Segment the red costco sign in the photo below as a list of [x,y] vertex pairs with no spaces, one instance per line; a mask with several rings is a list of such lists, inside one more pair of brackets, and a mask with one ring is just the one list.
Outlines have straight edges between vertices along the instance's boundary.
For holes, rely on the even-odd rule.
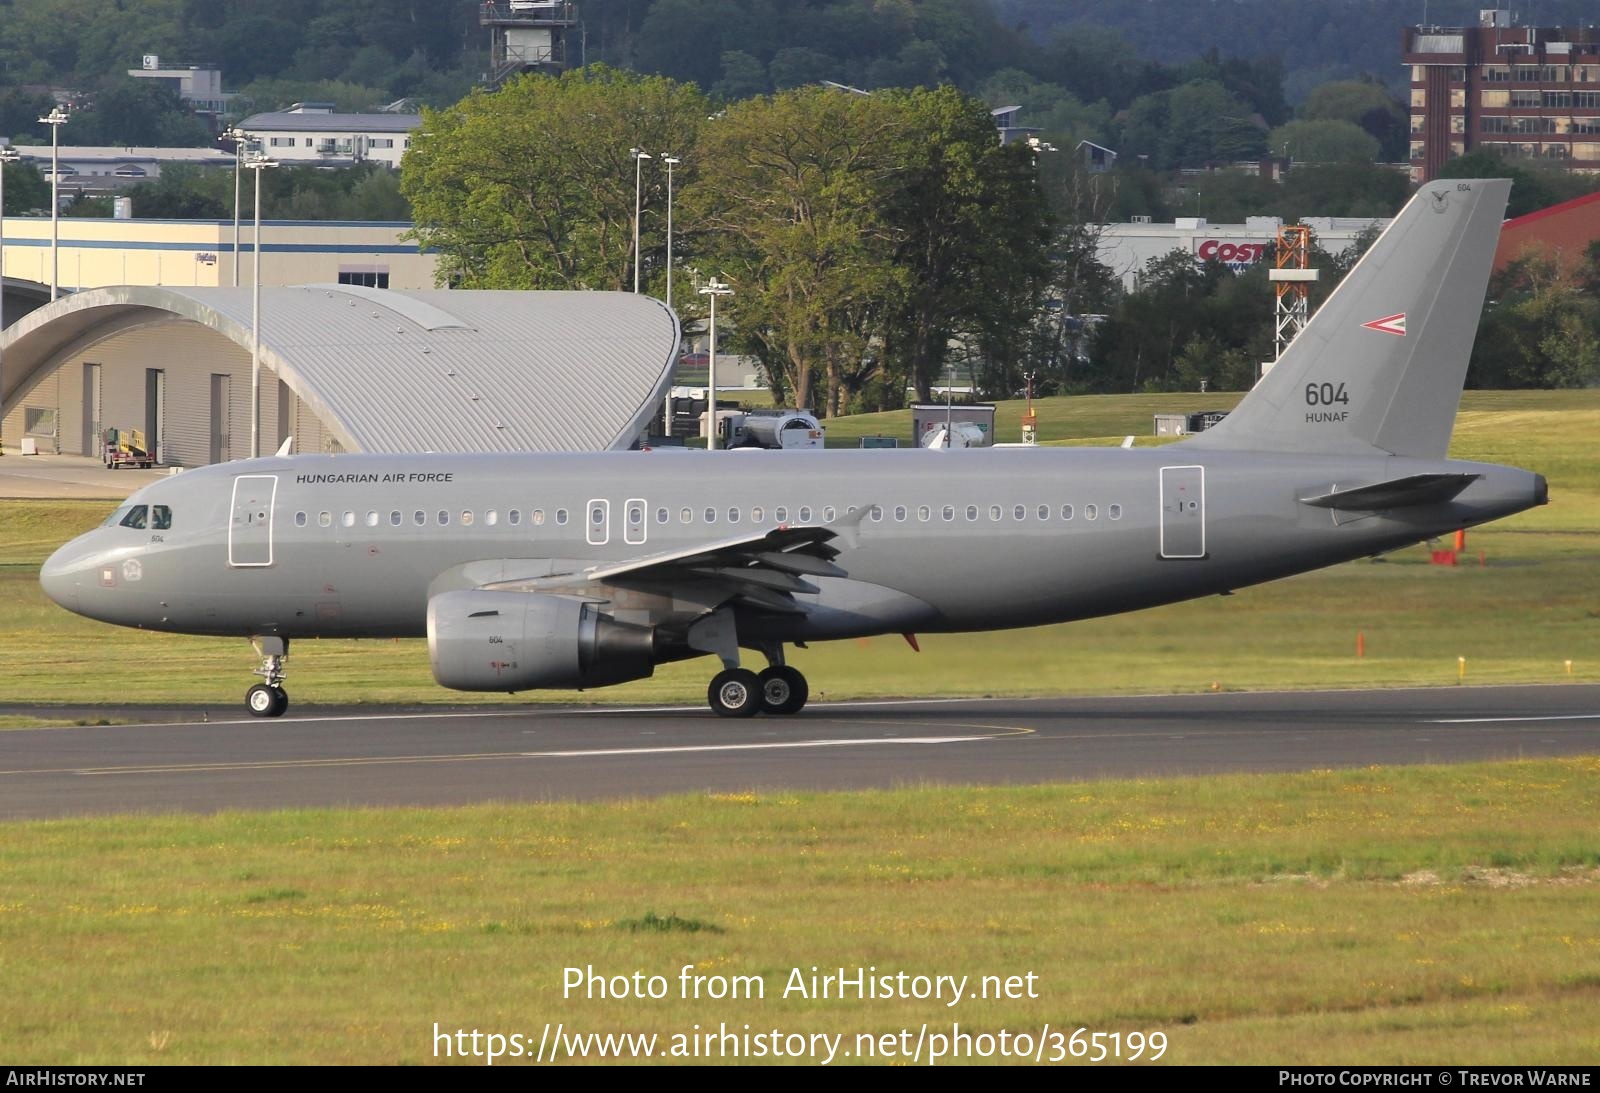
[[1263,257],[1267,248],[1267,242],[1236,242],[1213,239],[1207,239],[1199,243],[1196,249],[1197,256],[1202,260],[1216,260],[1232,265],[1246,265],[1254,263]]

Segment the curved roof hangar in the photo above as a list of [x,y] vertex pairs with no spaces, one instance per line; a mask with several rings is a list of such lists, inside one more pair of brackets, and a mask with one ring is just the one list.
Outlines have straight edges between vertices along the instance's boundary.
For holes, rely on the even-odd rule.
[[[627,293],[446,290],[402,291],[326,284],[261,288],[261,361],[318,414],[346,451],[481,451],[588,450],[628,447],[659,409],[672,375],[680,334],[676,316],[656,299]],[[8,411],[70,357],[129,329],[179,321],[203,326],[248,351],[252,344],[252,289],[117,286],[74,293],[39,309],[0,334],[5,363],[0,398]]]

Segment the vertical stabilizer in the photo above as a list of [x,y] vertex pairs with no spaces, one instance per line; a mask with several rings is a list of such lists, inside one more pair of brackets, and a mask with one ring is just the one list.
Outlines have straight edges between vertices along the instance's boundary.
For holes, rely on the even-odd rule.
[[1371,453],[1374,448],[1402,456],[1440,459],[1446,455],[1509,193],[1510,180],[1449,180],[1424,184],[1313,317],[1261,383],[1220,424],[1186,442],[1197,447],[1300,453]]

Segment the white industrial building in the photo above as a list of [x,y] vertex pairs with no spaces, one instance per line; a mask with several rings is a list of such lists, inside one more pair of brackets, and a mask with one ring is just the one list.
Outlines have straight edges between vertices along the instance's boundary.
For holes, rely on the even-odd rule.
[[[59,169],[59,191],[64,196],[104,196],[137,184],[159,178],[164,168],[178,164],[234,170],[234,154],[214,148],[87,146],[60,146],[53,155]],[[48,182],[52,169],[52,151],[50,145],[13,145],[22,162],[34,165]]]
[[274,160],[287,164],[311,164],[341,166],[362,162],[380,162],[397,169],[405,151],[410,147],[411,134],[421,126],[421,115],[406,113],[338,113],[332,103],[297,103],[285,111],[259,113],[246,118],[235,127],[251,140],[260,142],[261,149]]
[[[1278,217],[1249,217],[1244,224],[1212,224],[1202,217],[1176,219],[1173,223],[1153,223],[1148,220],[1105,225],[1100,229],[1098,256],[1122,281],[1125,288],[1133,289],[1146,264],[1175,250],[1194,256],[1198,260],[1216,259],[1241,272],[1264,257],[1270,258],[1271,246],[1284,222]],[[1388,218],[1312,217],[1298,222],[1311,228],[1318,245],[1332,253],[1340,253],[1354,244],[1361,234],[1375,226],[1380,228],[1388,224]]]

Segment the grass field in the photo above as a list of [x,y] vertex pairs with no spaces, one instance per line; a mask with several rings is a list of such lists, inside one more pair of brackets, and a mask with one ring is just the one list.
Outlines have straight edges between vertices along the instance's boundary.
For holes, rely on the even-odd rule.
[[[433,1061],[432,1025],[538,1036],[546,1020],[577,1032],[688,1032],[694,1024],[847,1034],[948,1028],[1166,1033],[1165,1063],[1594,1063],[1600,1060],[1600,848],[1593,820],[1600,807],[1600,762],[1587,760],[1007,788],[924,788],[830,795],[742,793],[620,803],[105,819],[0,825],[0,1042],[9,1061],[69,1063],[404,1063]],[[1035,976],[1035,998],[941,1002],[783,998],[790,970],[856,968],[915,974]],[[562,997],[564,967],[663,975],[672,989],[663,1002]],[[685,964],[699,976],[759,976],[763,1001],[682,1001],[678,975]]]
[[[534,1045],[548,1021],[571,1033],[677,1034],[728,1027],[837,1035],[853,1054],[860,1034],[1038,1031],[1165,1034],[1163,1063],[1600,1064],[1600,835],[1600,758],[995,788],[921,786],[861,793],[748,792],[586,804],[120,817],[0,824],[0,1043],[6,1061],[33,1064],[434,1063],[434,1028],[518,1034]],[[1524,464],[1550,477],[1553,504],[1469,537],[1472,566],[1434,568],[1420,549],[1184,606],[1022,633],[929,639],[916,656],[898,638],[818,646],[797,661],[827,694],[1036,693],[1453,682],[1464,655],[1470,681],[1600,679],[1600,465],[1595,456],[1600,393],[1469,395],[1457,430],[1455,455]],[[41,598],[34,575],[51,546],[101,519],[108,504],[0,502],[0,600],[9,610],[0,651],[0,699],[8,701],[239,701],[251,662],[244,643],[137,634],[72,617]],[[431,684],[420,642],[309,642],[295,649],[290,687],[300,701],[461,700]],[[783,998],[790,972],[865,967],[895,974],[1035,976],[1037,997],[960,1002]],[[1148,431],[1148,399],[1049,406],[1047,440]],[[662,1002],[562,997],[563,969],[590,966],[601,975],[661,974],[669,989]],[[692,664],[593,697],[699,699],[706,670]],[[754,976],[762,1001],[681,999],[683,966],[704,977]]]
[[[794,655],[818,698],[900,695],[1097,693],[1456,683],[1464,656],[1467,682],[1600,680],[1600,391],[1467,393],[1452,454],[1534,468],[1550,478],[1552,504],[1471,533],[1464,565],[1453,569],[1432,566],[1423,547],[1214,598],[1117,617],[1008,633],[924,637],[919,655],[897,637],[820,644]],[[35,579],[38,564],[57,543],[98,522],[112,506],[106,503],[0,501],[0,601],[8,605],[6,640],[0,643],[0,700],[33,703],[186,701],[235,706],[249,682],[253,656],[243,641],[153,635],[103,625],[65,613],[43,597]],[[298,644],[289,663],[291,694],[300,702],[701,701],[709,669],[701,661],[665,666],[653,679],[586,694],[551,692],[526,696],[465,696],[433,685],[422,642],[313,641]],[[1152,407],[1194,407],[1194,396],[1096,397],[1041,401],[1042,434],[1047,441],[1148,431]],[[1366,657],[1355,657],[1357,633],[1365,637]],[[1226,406],[1234,396],[1220,395],[1205,404]],[[834,427],[869,427],[849,418]]]

